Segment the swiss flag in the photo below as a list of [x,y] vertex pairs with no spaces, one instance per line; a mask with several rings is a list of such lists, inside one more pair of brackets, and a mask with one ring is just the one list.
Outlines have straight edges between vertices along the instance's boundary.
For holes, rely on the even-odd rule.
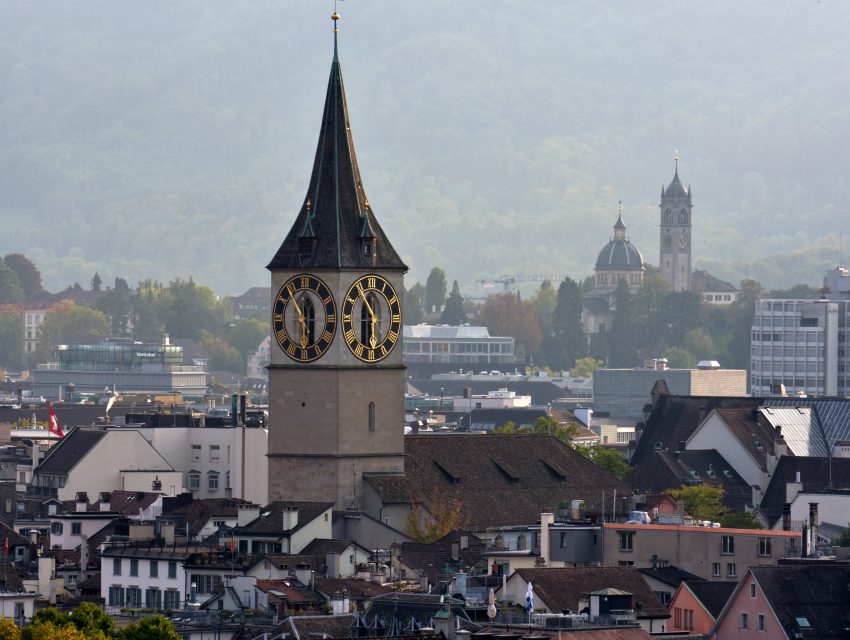
[[48,403],[49,413],[49,431],[50,433],[59,437],[64,437],[64,433],[60,427],[52,405],[52,403]]

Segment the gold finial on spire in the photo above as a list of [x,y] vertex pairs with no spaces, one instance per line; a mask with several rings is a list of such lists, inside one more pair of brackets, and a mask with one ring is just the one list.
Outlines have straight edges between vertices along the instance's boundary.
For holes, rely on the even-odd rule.
[[618,202],[618,213],[621,217],[622,211],[622,202],[621,198]]
[[334,0],[334,11],[331,17],[334,24],[334,30],[333,28],[334,33],[339,33],[338,23],[339,19],[340,21],[340,16],[337,11],[337,0]]
[[674,159],[677,163],[679,159],[679,154],[678,149],[675,149],[674,155]]

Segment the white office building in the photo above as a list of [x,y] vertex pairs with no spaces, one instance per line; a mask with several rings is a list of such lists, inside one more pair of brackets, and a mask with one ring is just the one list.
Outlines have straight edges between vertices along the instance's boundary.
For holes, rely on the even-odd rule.
[[845,344],[848,332],[848,315],[850,309],[848,300],[789,300],[768,299],[756,301],[755,323],[752,329],[751,356],[751,392],[753,396],[778,394],[817,396],[847,396],[848,390]]

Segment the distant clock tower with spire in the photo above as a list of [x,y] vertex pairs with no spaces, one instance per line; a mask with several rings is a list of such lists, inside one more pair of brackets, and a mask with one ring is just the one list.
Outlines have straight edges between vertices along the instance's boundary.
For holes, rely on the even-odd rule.
[[684,187],[678,175],[678,166],[679,156],[677,151],[675,155],[675,168],[674,177],[670,185],[661,189],[660,214],[660,252],[659,265],[661,276],[670,284],[672,291],[691,290],[692,256],[691,232],[692,228],[692,194],[690,186]]
[[338,14],[334,11],[334,50],[315,158],[307,192],[293,225],[269,264],[272,286],[272,350],[269,368],[269,495],[271,500],[332,501],[337,509],[361,508],[363,475],[370,473],[404,473],[404,367],[402,363],[402,317],[403,276],[407,269],[379,224],[364,191],[354,147],[338,54]]

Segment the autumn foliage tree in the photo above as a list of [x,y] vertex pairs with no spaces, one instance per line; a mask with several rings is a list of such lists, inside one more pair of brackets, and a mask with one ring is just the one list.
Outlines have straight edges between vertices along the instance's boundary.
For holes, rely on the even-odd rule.
[[427,497],[421,497],[411,505],[411,511],[407,514],[405,522],[405,531],[411,539],[418,542],[427,543],[433,542],[458,529],[466,528],[469,524],[469,516],[464,512],[462,504],[454,500],[448,492],[434,485]]
[[534,304],[528,301],[521,300],[518,295],[511,293],[491,295],[479,309],[478,322],[488,328],[490,335],[514,337],[516,344],[516,353],[519,358],[535,353],[541,344],[543,337]]

